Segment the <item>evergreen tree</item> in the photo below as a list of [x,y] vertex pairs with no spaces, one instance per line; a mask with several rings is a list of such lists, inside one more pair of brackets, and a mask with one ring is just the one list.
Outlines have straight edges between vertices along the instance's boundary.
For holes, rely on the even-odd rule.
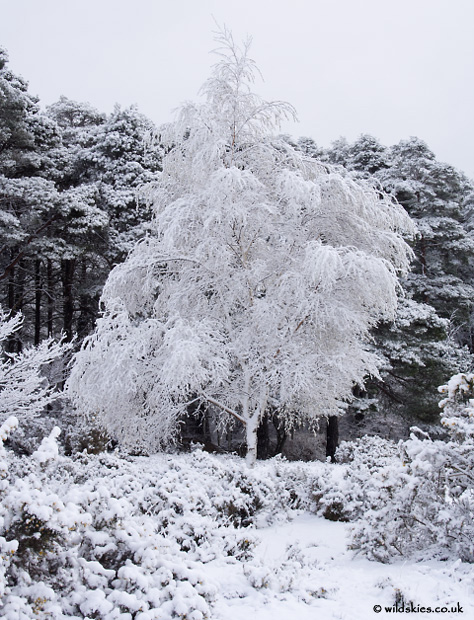
[[0,225],[1,245],[0,284],[2,288],[1,301],[13,316],[21,310],[25,316],[25,324],[27,328],[20,338],[18,332],[12,335],[6,347],[10,350],[20,349],[25,338],[39,343],[41,336],[42,262],[40,248],[41,240],[59,214],[59,196],[53,181],[47,177],[51,167],[48,153],[58,142],[59,138],[56,126],[41,114],[36,99],[29,95],[26,82],[8,70],[6,52],[0,52],[0,168]]
[[[327,159],[340,163],[353,175],[371,180],[401,203],[416,223],[419,232],[414,247],[415,256],[411,271],[402,281],[405,299],[401,299],[395,323],[378,327],[374,332],[375,347],[384,360],[382,380],[373,378],[367,382],[368,397],[376,397],[377,407],[387,411],[396,411],[406,418],[428,421],[436,421],[438,413],[435,388],[449,376],[471,366],[473,360],[462,346],[469,343],[469,323],[474,297],[473,280],[469,266],[473,261],[474,240],[468,229],[469,198],[472,194],[472,186],[466,178],[452,167],[438,162],[424,142],[416,138],[412,138],[390,148],[384,148],[374,137],[363,135],[351,145],[344,140],[336,141],[328,152]],[[359,403],[362,411],[366,410],[370,398]]]
[[467,229],[468,215],[465,202],[474,189],[467,178],[451,166],[438,162],[424,142],[416,138],[410,138],[391,148],[391,166],[378,175],[382,185],[397,198],[417,224],[419,235],[415,249],[416,257],[412,272],[407,278],[406,287],[415,300],[432,305],[441,317],[450,319],[455,328],[463,326],[469,319],[474,307],[474,279],[472,275],[472,266],[474,259],[474,238]]
[[161,151],[159,145],[151,146],[152,139],[156,132],[154,125],[134,107],[123,110],[117,105],[115,110],[94,133],[93,142],[82,154],[83,159],[88,165],[88,178],[99,185],[99,203],[107,213],[110,221],[108,240],[107,256],[109,263],[114,265],[122,261],[138,240],[146,234],[152,215],[152,210],[147,197],[146,188],[156,180],[156,175],[161,169]]
[[147,223],[151,217],[150,209],[144,197],[140,199],[139,188],[152,181],[160,165],[160,155],[156,150],[151,154],[147,151],[145,141],[148,133],[153,131],[153,124],[135,109],[121,110],[117,107],[110,117],[100,114],[88,104],[78,103],[62,97],[59,102],[48,108],[48,115],[57,122],[62,131],[62,143],[56,154],[56,183],[63,190],[63,221],[67,224],[57,231],[59,239],[56,263],[60,262],[64,307],[64,328],[69,336],[76,331],[81,338],[91,331],[97,317],[99,296],[110,269],[124,258],[132,245],[147,232]]

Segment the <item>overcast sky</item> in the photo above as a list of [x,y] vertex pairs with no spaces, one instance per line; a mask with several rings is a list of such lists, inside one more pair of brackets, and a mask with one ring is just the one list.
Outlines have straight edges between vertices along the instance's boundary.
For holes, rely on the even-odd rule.
[[372,134],[387,146],[414,134],[426,141],[439,159],[452,164],[474,177],[474,0],[15,0],[0,0],[0,44],[9,51],[11,69],[28,80],[31,92],[39,96],[43,107],[63,96],[80,101],[87,101],[101,111],[110,112],[116,102],[123,107],[134,104],[157,124],[172,120],[172,111],[184,100],[195,99],[215,60],[212,56],[214,21],[228,25],[237,40],[251,34],[253,41],[251,53],[266,80],[255,88],[264,98],[287,100],[297,108],[300,123],[284,125],[283,130],[296,137],[306,134],[324,147],[342,135],[353,141],[362,133]]

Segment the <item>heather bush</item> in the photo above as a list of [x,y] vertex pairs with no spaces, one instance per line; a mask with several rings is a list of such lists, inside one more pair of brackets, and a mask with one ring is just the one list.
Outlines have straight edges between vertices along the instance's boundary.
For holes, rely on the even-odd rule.
[[[427,434],[414,427],[409,440],[397,444],[398,458],[390,460],[388,464],[374,467],[370,476],[361,481],[366,499],[363,516],[354,527],[352,546],[372,559],[386,562],[396,557],[437,558],[441,559],[458,558],[467,562],[474,562],[474,477],[472,473],[474,465],[474,374],[461,374],[452,377],[448,383],[439,389],[446,396],[441,402],[441,423],[448,435],[447,441],[433,440]],[[371,460],[370,452],[365,447],[357,458]]]

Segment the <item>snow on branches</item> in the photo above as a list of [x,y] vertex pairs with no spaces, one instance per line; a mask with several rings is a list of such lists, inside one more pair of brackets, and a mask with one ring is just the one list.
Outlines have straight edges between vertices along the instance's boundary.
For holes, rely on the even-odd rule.
[[[352,452],[351,469],[352,487],[357,488],[361,496],[366,498],[362,512],[363,517],[354,527],[351,545],[372,559],[388,562],[401,556],[418,558],[459,559],[472,563],[474,559],[474,478],[472,474],[474,463],[474,374],[461,373],[451,377],[448,383],[438,389],[446,397],[439,403],[442,410],[441,421],[448,434],[447,440],[432,440],[426,432],[414,427],[408,440],[399,443],[398,447],[378,437],[379,455],[385,452],[384,459],[378,458],[370,439],[364,438],[349,448]],[[392,454],[398,449],[398,458]]]
[[377,373],[377,359],[367,346],[369,329],[381,319],[393,318],[397,301],[397,275],[407,270],[411,253],[402,236],[414,232],[411,222],[402,208],[370,186],[350,179],[298,152],[271,135],[282,119],[295,114],[287,103],[262,101],[252,90],[256,67],[248,55],[248,45],[239,50],[226,30],[220,35],[220,59],[202,90],[204,103],[184,105],[175,123],[164,128],[161,138],[169,144],[159,182],[149,191],[156,210],[152,235],[137,245],[126,261],[111,272],[102,296],[104,314],[79,353],[69,381],[69,392],[81,412],[100,421],[114,437],[130,447],[153,451],[167,443],[190,399],[197,399],[245,425],[249,464],[256,459],[256,430],[266,410],[271,407],[287,426],[338,413],[344,400],[350,399],[354,383],[362,383],[367,373]]
[[[58,398],[59,393],[48,381],[44,374],[44,369],[65,353],[70,346],[48,339],[36,347],[27,348],[20,353],[3,353],[3,358],[0,362],[0,422],[14,415],[20,419],[29,419],[40,414],[44,408]],[[6,314],[0,307],[0,345],[3,350],[3,345],[10,336],[20,329],[23,319],[20,313],[9,319]]]

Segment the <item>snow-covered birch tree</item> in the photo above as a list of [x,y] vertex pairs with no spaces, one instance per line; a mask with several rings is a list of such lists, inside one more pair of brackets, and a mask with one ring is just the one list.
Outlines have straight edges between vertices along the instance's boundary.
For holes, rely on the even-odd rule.
[[240,49],[226,30],[220,36],[219,60],[202,89],[204,103],[183,105],[175,123],[164,128],[161,136],[169,145],[159,182],[150,190],[155,210],[153,234],[137,245],[126,261],[111,272],[102,295],[103,316],[77,356],[67,387],[79,411],[101,422],[113,436],[128,446],[153,451],[166,444],[191,399],[198,399],[245,426],[248,463],[256,461],[257,426],[270,406],[287,426],[340,413],[343,402],[351,398],[353,384],[362,383],[367,373],[377,373],[377,359],[367,346],[369,330],[378,320],[393,317],[396,308],[397,274],[407,270],[411,253],[402,236],[413,232],[410,220],[401,207],[366,184],[345,177],[272,137],[281,120],[295,115],[292,107],[284,102],[264,102],[252,90],[257,68],[248,55],[248,43]]

